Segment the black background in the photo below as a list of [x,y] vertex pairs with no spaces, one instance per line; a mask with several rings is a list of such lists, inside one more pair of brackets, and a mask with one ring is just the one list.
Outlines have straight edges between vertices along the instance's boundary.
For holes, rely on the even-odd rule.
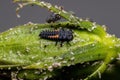
[[[49,2],[53,4],[56,4],[60,6],[64,6],[64,9],[68,11],[72,11],[75,12],[76,16],[80,17],[81,18],[90,18],[97,22],[99,24],[103,25],[107,25],[107,30],[110,34],[114,34],[118,37],[120,37],[119,31],[120,29],[119,25],[120,21],[120,0],[43,0]],[[10,28],[18,25],[22,25],[26,23],[32,21],[30,22],[37,23],[44,23],[46,18],[49,14],[49,11],[47,9],[41,8],[37,6],[32,6],[34,7],[28,6],[23,8],[20,12],[21,18],[17,18],[15,11],[17,4],[15,4],[11,1],[13,0],[0,0],[0,32],[4,31]]]

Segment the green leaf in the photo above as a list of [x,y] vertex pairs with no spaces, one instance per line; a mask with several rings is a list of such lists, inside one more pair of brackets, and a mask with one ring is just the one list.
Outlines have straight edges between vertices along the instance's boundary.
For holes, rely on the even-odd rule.
[[[69,22],[61,22],[49,24],[38,24],[30,23],[14,28],[12,28],[9,30],[0,34],[0,67],[3,71],[11,71],[12,77],[16,77],[16,73],[18,78],[29,79],[33,80],[34,79],[44,79],[44,80],[48,79],[52,79],[55,77],[61,78],[59,76],[61,75],[62,71],[66,72],[68,68],[70,71],[68,70],[68,73],[76,73],[74,76],[79,76],[80,80],[82,78],[79,75],[82,75],[83,73],[87,73],[86,74],[82,79],[83,79],[87,80],[93,78],[91,77],[99,76],[99,78],[101,78],[101,74],[105,71],[111,61],[113,61],[117,56],[117,55],[120,51],[120,40],[114,36],[110,35],[105,31],[103,27],[97,24],[90,22],[91,21],[82,20],[63,10],[59,9],[57,7],[45,2],[34,0],[36,1],[30,0],[22,0],[24,4],[23,5],[23,6],[31,4],[34,4],[43,7],[45,7],[56,13],[57,13],[68,21]],[[60,29],[60,27],[72,29],[74,37],[72,41],[70,41],[70,45],[64,42],[64,44],[61,48],[59,44],[55,46],[55,41],[46,40],[39,37],[40,32],[44,30],[53,30],[56,28]],[[85,63],[90,62],[95,62],[96,64],[96,61],[101,61],[98,63],[102,65],[98,66],[99,65],[92,66],[92,64],[88,65]],[[82,64],[87,66],[87,67],[79,69]],[[13,0],[18,2],[20,1],[21,3],[21,0]],[[79,71],[77,73],[73,70]],[[94,69],[89,71],[89,69],[93,69],[92,68]],[[73,68],[71,70],[71,67],[75,67]]]
[[[0,34],[0,52],[1,52],[0,56],[1,68],[10,68],[11,66],[11,69],[18,66],[19,67],[21,66],[23,70],[21,71],[24,71],[24,69],[30,69],[34,71],[33,69],[37,69],[46,70],[44,71],[49,73],[48,74],[53,75],[50,77],[54,76],[54,69],[59,68],[57,69],[64,67],[64,66],[68,66],[75,65],[79,63],[84,63],[90,61],[101,60],[105,58],[108,53],[109,49],[110,50],[112,49],[108,47],[113,45],[113,42],[110,41],[115,38],[112,37],[104,38],[104,43],[102,38],[92,32],[87,31],[85,30],[73,28],[74,35],[74,39],[70,42],[71,45],[66,44],[68,43],[64,43],[63,47],[58,46],[60,45],[55,46],[55,41],[51,41],[44,39],[40,39],[39,37],[39,33],[44,30],[54,30],[54,27],[65,27],[65,25],[69,24],[70,25],[66,28],[70,28],[74,25],[68,22],[60,22],[62,23],[48,24],[27,24],[23,26],[15,27],[17,28],[12,28],[9,30]],[[43,77],[49,76],[47,74]],[[53,26],[53,28],[50,28],[50,26]]]

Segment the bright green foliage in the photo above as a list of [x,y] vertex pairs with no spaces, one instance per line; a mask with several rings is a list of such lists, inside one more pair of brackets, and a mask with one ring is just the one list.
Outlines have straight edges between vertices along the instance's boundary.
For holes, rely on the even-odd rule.
[[[76,80],[76,78],[79,79],[81,78],[87,80],[97,75],[101,78],[101,73],[103,73],[107,67],[109,63],[117,57],[117,55],[120,51],[120,40],[117,38],[108,34],[104,29],[104,28],[97,24],[93,23],[89,21],[82,20],[82,22],[80,19],[65,11],[58,9],[58,7],[53,6],[49,3],[46,3],[42,1],[32,0],[22,0],[24,1],[23,2],[28,4],[23,4],[24,6],[30,4],[32,4],[37,5],[42,7],[46,7],[54,12],[58,13],[64,18],[68,20],[68,22],[58,22],[50,24],[33,24],[35,23],[29,24],[29,23],[22,26],[19,26],[15,28],[12,28],[9,30],[0,34],[0,68],[6,71],[6,70],[10,70],[12,75],[12,78],[16,78],[16,76],[19,78],[28,79],[32,79],[30,80],[36,79],[40,79],[44,80],[49,79],[70,79],[72,78]],[[74,33],[74,39],[69,43],[72,45],[65,43],[61,48],[59,44],[55,47],[55,41],[45,40],[47,39],[41,39],[39,36],[40,32],[44,30],[54,30],[54,28],[58,28],[61,27],[72,29]],[[69,73],[70,77],[71,78],[62,75],[62,73]],[[18,2],[23,1],[21,0],[13,0]],[[91,62],[88,65],[87,62]],[[63,78],[60,77],[63,76]],[[86,67],[83,66],[85,65]]]

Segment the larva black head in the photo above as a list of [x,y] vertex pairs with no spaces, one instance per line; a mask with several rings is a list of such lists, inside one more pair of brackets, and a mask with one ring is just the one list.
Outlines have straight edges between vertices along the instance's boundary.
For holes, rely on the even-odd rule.
[[52,13],[54,14],[50,15],[51,16],[47,18],[46,21],[48,23],[52,23],[53,21],[53,23],[61,19],[61,16],[58,14]]
[[59,40],[62,41],[69,41],[73,40],[73,34],[72,30],[66,29],[60,29],[59,34]]

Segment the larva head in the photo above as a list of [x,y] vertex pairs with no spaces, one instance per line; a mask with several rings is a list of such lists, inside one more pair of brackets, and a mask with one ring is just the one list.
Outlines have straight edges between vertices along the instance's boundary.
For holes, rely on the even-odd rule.
[[72,30],[68,30],[67,28],[66,33],[67,38],[69,41],[73,40],[73,34]]
[[72,30],[66,29],[60,29],[59,34],[59,39],[62,41],[71,41],[73,38],[73,34]]

